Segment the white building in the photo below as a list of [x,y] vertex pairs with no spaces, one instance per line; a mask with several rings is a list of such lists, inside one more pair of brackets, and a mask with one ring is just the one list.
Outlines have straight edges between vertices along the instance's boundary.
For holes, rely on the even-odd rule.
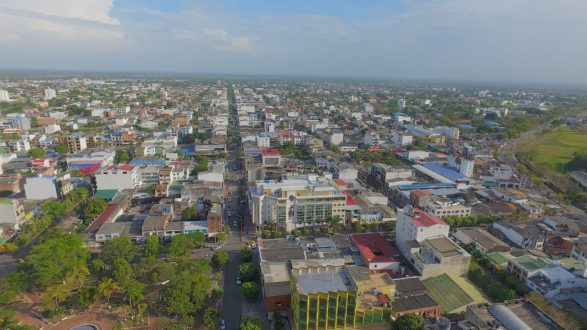
[[256,138],[257,146],[259,147],[263,147],[268,148],[271,146],[270,141],[270,137],[267,135],[258,135]]
[[465,176],[469,178],[473,176],[475,162],[474,159],[461,158],[459,172]]
[[399,99],[398,98],[397,105],[400,110],[404,110],[406,107],[406,100],[404,99]]
[[64,188],[65,185],[71,185],[68,181],[60,179],[54,176],[50,175],[43,176],[39,176],[27,177],[24,186],[25,194],[27,199],[34,200],[43,200],[52,198],[57,199],[62,197],[62,193],[66,193],[72,189],[68,188]]
[[392,139],[392,143],[396,145],[404,146],[411,145],[413,142],[413,135],[409,133],[403,132],[397,132],[393,134]]
[[49,134],[53,134],[57,132],[61,131],[60,125],[55,124],[51,124],[44,127],[44,129],[45,133]]
[[56,91],[54,89],[48,88],[44,90],[44,99],[48,101],[56,97]]
[[439,236],[448,236],[450,227],[446,222],[439,218],[431,215],[419,209],[408,206],[402,210],[400,210],[397,215],[396,228],[396,245],[405,257],[410,255],[410,247],[408,241],[414,241],[421,242],[428,238]]
[[21,224],[24,218],[25,213],[23,205],[16,199],[4,198],[0,198],[0,223],[5,223],[16,224],[17,226]]
[[374,109],[373,105],[372,105],[368,103],[364,103],[364,111],[367,113],[373,113],[374,111]]
[[138,167],[130,165],[121,165],[117,166],[113,165],[95,174],[98,191],[101,190],[115,189],[119,190],[130,189],[135,189],[141,185],[141,180],[138,171]]
[[9,91],[3,90],[5,89],[0,89],[0,101],[5,102],[11,101],[10,100],[10,96],[8,92]]
[[329,143],[337,146],[342,143],[344,142],[344,134],[341,132],[333,132],[329,138]]

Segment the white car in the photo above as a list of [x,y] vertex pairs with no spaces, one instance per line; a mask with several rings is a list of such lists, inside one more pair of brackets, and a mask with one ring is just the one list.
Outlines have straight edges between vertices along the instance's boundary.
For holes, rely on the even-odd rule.
[[236,279],[236,283],[237,285],[241,285],[242,283],[242,282],[239,276],[237,276]]
[[226,328],[225,321],[223,318],[220,323],[220,328],[221,330],[225,330]]

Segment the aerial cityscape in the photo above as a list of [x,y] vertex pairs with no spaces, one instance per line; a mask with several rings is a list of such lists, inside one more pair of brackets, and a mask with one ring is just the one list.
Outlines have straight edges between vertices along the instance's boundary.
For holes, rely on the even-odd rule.
[[[374,1],[366,6],[350,0],[298,1],[294,5],[261,0],[235,1],[37,0],[13,2],[0,0],[0,291],[0,330],[58,329],[71,330],[137,329],[306,330],[314,329],[471,330],[587,330],[587,73],[585,45],[575,43],[587,29],[587,4],[571,0],[559,5],[545,1],[496,1],[486,7],[459,0],[431,1]],[[544,27],[561,23],[552,34]]]

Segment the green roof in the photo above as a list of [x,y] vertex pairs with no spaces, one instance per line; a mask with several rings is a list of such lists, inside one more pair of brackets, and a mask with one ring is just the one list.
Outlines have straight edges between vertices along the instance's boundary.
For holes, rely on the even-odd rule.
[[0,198],[0,204],[12,204],[12,199],[8,198]]
[[509,258],[508,259],[508,254],[507,254],[500,252],[493,252],[486,254],[486,257],[492,262],[497,265],[499,265],[507,262]]
[[562,266],[568,269],[582,270],[587,268],[583,263],[573,258],[567,258],[559,260],[558,261]]
[[528,256],[524,255],[526,256],[521,256],[514,259],[514,261],[525,269],[529,272],[533,272],[544,268],[548,266],[549,264],[543,259],[538,257],[534,257]]
[[104,190],[97,190],[94,196],[95,198],[99,198],[109,200],[113,199],[116,194],[119,191],[116,189],[108,189]]

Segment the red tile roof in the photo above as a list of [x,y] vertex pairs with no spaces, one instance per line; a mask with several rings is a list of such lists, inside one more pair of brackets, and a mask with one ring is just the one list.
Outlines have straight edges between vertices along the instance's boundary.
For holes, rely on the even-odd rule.
[[357,204],[356,200],[353,199],[349,191],[344,191],[343,192],[346,196],[346,205],[357,205]]
[[134,168],[134,166],[126,164],[122,165],[120,165],[119,168],[120,170],[127,171],[132,171]]
[[334,179],[333,181],[336,185],[341,186],[346,186],[347,184],[344,180],[340,179]]
[[90,232],[97,231],[109,218],[118,208],[118,205],[114,204],[109,204],[103,212],[90,224],[86,230],[86,232]]
[[355,234],[351,235],[351,238],[359,250],[362,257],[369,263],[376,262],[394,262],[398,261],[393,256],[397,254],[394,249],[380,234],[374,233],[367,233],[365,234]]
[[262,150],[261,153],[262,156],[276,156],[280,155],[280,151],[276,149],[265,149],[267,150]]
[[439,218],[435,216],[429,214],[424,211],[420,210],[421,209],[414,208],[414,215],[410,217],[415,224],[419,227],[429,227],[435,225],[448,225],[446,222]]

